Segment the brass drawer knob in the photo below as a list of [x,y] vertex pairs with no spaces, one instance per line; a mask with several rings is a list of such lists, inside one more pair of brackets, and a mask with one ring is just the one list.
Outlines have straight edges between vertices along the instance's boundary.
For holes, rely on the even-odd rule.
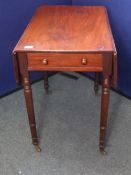
[[86,65],[87,63],[87,59],[86,58],[82,58],[81,63],[83,64],[81,65]]
[[47,59],[43,59],[42,62],[45,66],[46,65],[48,64],[48,60]]

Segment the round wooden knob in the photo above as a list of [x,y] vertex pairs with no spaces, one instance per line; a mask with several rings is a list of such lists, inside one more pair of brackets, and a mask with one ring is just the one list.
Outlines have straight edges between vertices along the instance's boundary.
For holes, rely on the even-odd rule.
[[43,61],[42,61],[44,65],[47,65],[48,64],[48,60],[47,59],[43,59]]
[[81,63],[84,65],[88,64],[87,63],[87,59],[86,58],[82,58]]

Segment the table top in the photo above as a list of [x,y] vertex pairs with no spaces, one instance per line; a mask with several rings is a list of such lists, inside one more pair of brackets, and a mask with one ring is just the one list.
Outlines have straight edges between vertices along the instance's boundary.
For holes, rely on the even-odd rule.
[[106,8],[102,6],[66,6],[60,5],[52,6],[44,5],[37,8],[35,13],[24,32],[16,46],[14,52],[20,51],[23,52],[33,51],[44,52],[114,52],[116,51],[114,42],[112,34],[110,27]]

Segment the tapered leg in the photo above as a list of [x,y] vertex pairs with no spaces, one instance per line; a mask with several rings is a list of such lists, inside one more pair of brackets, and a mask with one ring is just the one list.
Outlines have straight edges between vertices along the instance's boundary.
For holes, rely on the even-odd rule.
[[101,107],[101,111],[100,126],[100,134],[99,147],[102,154],[103,154],[107,153],[105,151],[105,141],[106,137],[107,123],[108,114],[109,98],[109,80],[110,82],[109,76],[104,76],[103,80],[102,93]]
[[39,147],[37,134],[36,125],[35,117],[34,112],[33,101],[32,96],[32,92],[30,83],[28,77],[23,77],[23,82],[24,90],[25,100],[27,109],[29,124],[31,132],[32,140],[33,145],[36,147],[37,151],[40,151],[40,147]]
[[97,94],[99,90],[99,72],[97,72],[95,73],[95,77],[94,88],[95,94]]
[[46,70],[44,73],[44,87],[46,91],[47,91],[49,87],[48,82],[48,72]]
[[36,124],[34,110],[33,104],[32,91],[30,83],[28,71],[27,66],[27,61],[25,55],[21,55],[20,58],[19,63],[20,61],[20,68],[22,79],[22,81],[24,89],[24,93],[26,105],[28,116],[29,124],[31,133],[32,141],[33,144],[38,152],[42,150],[40,148],[39,146],[37,134]]

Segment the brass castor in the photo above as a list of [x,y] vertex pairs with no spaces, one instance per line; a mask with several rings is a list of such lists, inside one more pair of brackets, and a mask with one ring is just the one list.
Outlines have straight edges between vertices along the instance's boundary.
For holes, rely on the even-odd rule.
[[34,145],[35,148],[37,152],[41,152],[41,149],[39,145]]
[[107,153],[104,149],[100,149],[101,156],[102,155],[107,155]]

